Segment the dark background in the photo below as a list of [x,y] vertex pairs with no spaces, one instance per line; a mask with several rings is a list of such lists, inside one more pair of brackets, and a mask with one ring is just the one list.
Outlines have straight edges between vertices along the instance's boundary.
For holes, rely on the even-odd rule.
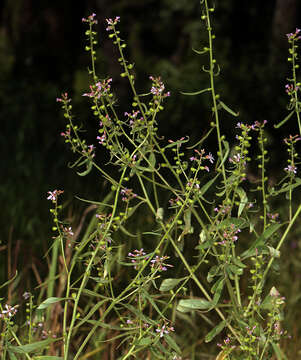
[[[171,138],[187,135],[194,141],[209,128],[210,116],[210,99],[205,95],[185,97],[179,91],[195,91],[208,86],[208,78],[200,69],[209,62],[206,56],[198,56],[192,51],[207,45],[207,34],[200,21],[200,5],[198,1],[174,0],[115,0],[61,1],[2,0],[0,7],[0,107],[1,184],[0,189],[1,209],[0,238],[3,251],[7,243],[18,244],[25,242],[30,249],[40,242],[49,240],[51,223],[46,196],[48,190],[65,189],[65,200],[70,199],[70,207],[76,212],[81,206],[71,198],[75,195],[91,197],[96,200],[100,197],[101,180],[92,174],[85,178],[78,178],[74,171],[67,166],[72,157],[60,136],[65,127],[65,121],[55,99],[63,92],[68,91],[72,97],[77,116],[94,140],[96,136],[96,124],[90,112],[87,100],[81,95],[88,90],[89,82],[86,70],[89,63],[89,56],[84,50],[85,43],[84,26],[80,20],[95,11],[99,22],[97,28],[99,32],[98,73],[100,77],[112,76],[114,90],[120,99],[118,105],[121,112],[130,110],[130,101],[127,81],[118,77],[121,70],[117,61],[118,56],[105,31],[105,18],[119,16],[121,36],[127,43],[127,57],[135,63],[138,90],[142,93],[150,88],[149,75],[161,75],[167,88],[173,94],[166,102],[165,111],[160,114],[160,133]],[[284,90],[291,69],[287,66],[288,44],[285,34],[301,26],[300,5],[297,0],[259,0],[250,2],[234,0],[216,1],[216,9],[212,18],[216,36],[214,44],[217,58],[222,70],[217,80],[217,89],[223,101],[240,114],[239,121],[250,123],[267,119],[271,157],[269,165],[272,171],[277,171],[282,154],[278,151],[281,139],[290,133],[298,133],[294,120],[276,132],[272,127],[287,115],[288,98]],[[230,138],[237,120],[226,114],[222,117],[222,128]],[[101,162],[101,150],[97,151],[97,159]]]

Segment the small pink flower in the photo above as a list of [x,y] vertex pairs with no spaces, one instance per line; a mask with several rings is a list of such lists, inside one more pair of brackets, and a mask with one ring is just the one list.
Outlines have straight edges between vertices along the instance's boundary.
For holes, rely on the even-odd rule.
[[50,200],[54,202],[57,200],[57,196],[58,196],[64,192],[65,191],[59,190],[55,190],[53,191],[48,191],[49,197],[48,195],[47,200]]
[[114,20],[110,18],[108,19],[106,19],[107,24],[110,25],[106,28],[106,32],[107,31],[113,30],[115,25],[117,25],[117,24],[120,20],[120,16],[116,16]]

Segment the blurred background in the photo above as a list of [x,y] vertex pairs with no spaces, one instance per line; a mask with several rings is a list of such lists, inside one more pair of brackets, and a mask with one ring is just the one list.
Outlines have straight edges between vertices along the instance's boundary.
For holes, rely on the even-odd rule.
[[[127,81],[119,76],[121,71],[117,61],[118,55],[105,30],[105,18],[120,16],[121,37],[127,41],[127,58],[135,64],[137,87],[142,94],[150,89],[149,75],[161,76],[172,96],[166,101],[165,111],[160,114],[160,133],[171,138],[190,135],[192,143],[209,129],[210,117],[210,99],[206,95],[184,96],[180,91],[196,91],[208,86],[208,77],[201,70],[202,65],[208,65],[207,56],[198,56],[191,50],[207,46],[207,34],[200,20],[200,1],[172,0],[89,0],[76,2],[69,0],[35,1],[30,0],[2,0],[0,4],[0,114],[1,178],[0,195],[1,199],[0,244],[1,254],[6,260],[7,246],[12,256],[11,270],[21,264],[26,267],[34,257],[41,258],[41,253],[36,254],[35,249],[37,244],[45,244],[45,252],[51,238],[51,220],[46,191],[57,189],[65,189],[65,198],[72,213],[83,211],[81,203],[73,199],[75,195],[99,200],[103,181],[92,173],[86,178],[79,178],[73,169],[67,168],[72,156],[59,134],[65,129],[65,120],[55,99],[67,90],[73,100],[77,120],[87,129],[87,136],[96,143],[96,120],[91,116],[87,99],[81,95],[89,89],[87,70],[89,63],[89,54],[85,52],[85,27],[80,20],[93,12],[97,14],[99,47],[97,51],[99,77],[111,76],[113,80],[112,86],[119,99],[118,107],[121,114],[130,110],[130,100]],[[278,153],[282,137],[297,133],[297,127],[294,120],[276,132],[272,127],[287,115],[288,97],[285,92],[286,79],[291,71],[287,63],[288,47],[286,34],[301,26],[300,2],[296,0],[257,0],[248,3],[237,0],[216,1],[216,10],[213,14],[213,26],[216,35],[215,48],[216,58],[221,67],[221,72],[217,80],[217,90],[224,102],[240,114],[239,121],[224,113],[221,125],[226,136],[234,137],[234,127],[237,121],[251,123],[267,119],[270,156],[269,166],[272,172],[279,170],[279,160],[285,162],[285,147]],[[97,158],[101,162],[101,148],[97,152]],[[1,264],[6,267],[6,261]]]

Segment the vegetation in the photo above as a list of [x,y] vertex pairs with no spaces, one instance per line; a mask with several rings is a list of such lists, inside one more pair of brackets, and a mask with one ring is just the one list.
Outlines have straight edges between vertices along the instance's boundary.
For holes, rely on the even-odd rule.
[[[300,290],[298,276],[290,269],[300,262],[298,250],[290,259],[286,255],[291,246],[299,250],[297,220],[301,210],[301,203],[297,202],[301,180],[297,175],[299,135],[285,135],[281,147],[287,152],[287,158],[276,180],[269,175],[267,166],[269,159],[267,130],[268,126],[278,129],[289,123],[293,133],[301,133],[298,69],[298,45],[300,29],[288,34],[290,75],[285,89],[289,98],[288,113],[284,120],[275,125],[264,119],[248,124],[227,105],[220,87],[216,82],[221,67],[216,59],[214,46],[216,39],[212,20],[215,10],[206,0],[201,0],[201,28],[207,35],[207,40],[194,50],[206,76],[206,85],[199,90],[182,92],[188,98],[204,95],[209,104],[210,128],[199,130],[200,135],[194,143],[195,134],[180,135],[176,138],[167,138],[160,133],[160,116],[166,109],[172,119],[172,109],[164,107],[173,96],[164,85],[163,78],[151,74],[146,82],[136,80],[135,63],[126,58],[126,42],[121,38],[119,28],[120,16],[106,19],[108,36],[118,51],[121,79],[128,79],[131,107],[123,110],[114,89],[114,78],[99,76],[97,72],[97,50],[96,13],[81,20],[87,26],[85,50],[90,54],[91,62],[88,71],[90,86],[83,95],[89,103],[97,134],[89,135],[74,114],[71,99],[66,91],[57,100],[63,110],[66,127],[60,134],[74,155],[71,166],[82,179],[95,171],[101,180],[101,199],[78,199],[88,206],[80,219],[70,216],[68,200],[64,204],[64,190],[57,189],[47,192],[52,220],[52,243],[45,256],[49,266],[49,274],[42,274],[35,268],[38,288],[28,287],[21,300],[18,294],[20,277],[16,271],[0,288],[9,290],[1,299],[1,355],[3,359],[97,359],[101,358],[126,359],[282,359],[298,355],[291,345],[300,330],[292,326]],[[236,119],[231,133],[225,136],[224,119],[230,116]],[[297,281],[291,287],[290,277]]]

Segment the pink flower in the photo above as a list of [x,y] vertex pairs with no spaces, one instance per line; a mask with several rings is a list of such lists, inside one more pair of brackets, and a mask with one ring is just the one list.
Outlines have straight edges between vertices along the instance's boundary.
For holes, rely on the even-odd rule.
[[48,195],[47,200],[50,200],[54,202],[57,200],[57,196],[58,196],[64,192],[65,191],[59,190],[53,190],[55,191],[50,192],[52,191],[48,191],[49,197]]
[[110,25],[106,28],[106,32],[107,31],[113,30],[115,25],[120,21],[120,16],[116,16],[114,20],[110,18],[108,19],[106,19],[107,24]]
[[88,22],[92,24],[96,24],[99,22],[95,19],[96,15],[97,14],[93,13],[89,16],[87,17],[89,18],[82,18],[82,22]]

